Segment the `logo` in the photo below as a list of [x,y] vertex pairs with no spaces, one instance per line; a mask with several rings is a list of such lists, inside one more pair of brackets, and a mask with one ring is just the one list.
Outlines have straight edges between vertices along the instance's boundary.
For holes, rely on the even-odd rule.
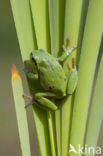
[[101,148],[102,147],[94,147],[92,146],[90,147],[86,145],[83,147],[79,144],[77,148],[77,149],[72,145],[70,143],[70,148],[69,146],[70,150],[69,148],[69,153],[73,152],[79,154],[86,154],[90,155],[93,154],[97,154],[98,155],[102,153]]

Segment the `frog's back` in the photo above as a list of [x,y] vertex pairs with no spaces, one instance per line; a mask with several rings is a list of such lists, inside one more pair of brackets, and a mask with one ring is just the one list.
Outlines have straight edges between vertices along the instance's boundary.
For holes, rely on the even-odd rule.
[[62,67],[56,59],[57,58],[55,58],[48,53],[46,51],[44,55],[42,52],[40,52],[37,54],[41,56],[37,57],[40,59],[36,61],[38,62],[37,63],[39,75],[41,85],[45,90],[53,92],[57,94],[58,95],[63,96],[65,94],[66,90],[66,77],[64,71]]

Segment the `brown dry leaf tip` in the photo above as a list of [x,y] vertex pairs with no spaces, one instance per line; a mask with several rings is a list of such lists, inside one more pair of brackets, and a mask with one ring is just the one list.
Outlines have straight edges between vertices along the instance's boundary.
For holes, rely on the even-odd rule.
[[15,65],[13,63],[12,67],[12,71],[11,69],[12,75],[12,81],[17,78],[17,79],[21,80],[20,74],[19,73]]

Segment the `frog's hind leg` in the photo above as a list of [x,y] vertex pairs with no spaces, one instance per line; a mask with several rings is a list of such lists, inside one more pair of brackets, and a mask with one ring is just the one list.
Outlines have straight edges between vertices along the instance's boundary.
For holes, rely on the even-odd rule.
[[53,110],[57,110],[57,107],[54,102],[47,98],[51,98],[52,96],[52,98],[57,96],[53,93],[47,92],[42,93],[44,92],[39,92],[41,93],[36,93],[34,96],[35,100],[41,105],[48,109]]
[[31,101],[25,105],[24,108],[28,108],[27,107],[34,104],[34,101]]
[[76,68],[75,59],[74,57],[72,60],[72,68],[69,64],[68,66],[69,72],[68,78],[66,79],[68,79],[67,86],[67,94],[73,94],[76,88],[78,80],[78,73]]
[[41,106],[43,107],[41,108],[48,109],[54,111],[56,111],[58,107],[56,106],[54,102],[49,99],[46,99],[48,98],[37,96],[39,97],[35,97],[36,102]]
[[33,96],[28,96],[24,94],[23,97],[31,100],[32,101],[28,103],[25,107],[26,108],[31,105],[34,104],[35,104],[42,107],[42,108],[52,110],[54,111],[57,110],[58,107],[56,106],[54,102],[47,98],[45,97],[54,97],[55,95],[55,94],[47,92],[48,93],[37,93],[32,97]]
[[45,97],[50,97],[55,98],[56,96],[56,94],[55,93],[47,92],[40,92],[38,93],[37,93],[33,96],[38,97],[42,97],[40,96]]
[[44,97],[39,97],[34,100],[25,105],[25,109],[26,108],[29,106],[34,104],[42,108],[43,109],[49,110],[56,111],[58,107],[50,100]]

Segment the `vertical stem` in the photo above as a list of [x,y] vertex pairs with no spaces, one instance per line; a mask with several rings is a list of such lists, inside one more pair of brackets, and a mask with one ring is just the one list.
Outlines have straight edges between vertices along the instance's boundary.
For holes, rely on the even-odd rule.
[[56,145],[56,138],[55,132],[55,128],[54,124],[55,125],[54,120],[53,116],[54,118],[54,113],[50,111],[46,112],[48,113],[48,118],[49,132],[50,136],[51,148],[52,156],[57,156]]
[[[49,4],[49,15],[50,25],[50,29],[51,45],[51,51],[52,55],[56,57],[60,55],[60,52],[62,47],[63,41],[64,25],[64,12],[65,4],[65,0],[48,0]],[[57,155],[60,156],[61,156],[61,108],[59,107],[57,111],[55,112],[55,116],[56,132],[57,148]]]
[[[102,56],[101,60],[98,74],[96,83],[95,90],[93,96],[92,104],[91,109],[89,120],[87,131],[86,140],[85,144],[89,147],[93,147],[96,148],[97,143],[99,134],[102,121],[103,117],[103,53]],[[93,156],[96,154],[91,153],[91,156]],[[85,156],[88,156],[88,154],[85,154]]]
[[35,28],[36,37],[37,41],[38,49],[44,48],[45,49],[49,52],[50,52],[50,40],[49,25],[49,20],[48,5],[48,0],[30,0],[31,6],[32,11],[33,21]]
[[[83,5],[84,1],[82,0],[76,0],[78,1],[72,0],[66,0],[65,18],[65,22],[64,35],[64,41],[66,41],[66,40],[69,36],[71,40],[70,43],[71,47],[77,45],[78,45],[79,48],[78,42],[80,42],[81,36],[80,38],[81,34],[80,29],[82,25],[82,19]],[[64,102],[63,100],[62,111],[62,154],[63,156],[67,156],[68,155],[69,141],[71,125],[71,120],[73,104],[73,98],[72,96],[68,96]],[[74,51],[65,62],[63,66],[64,66],[65,73],[68,74],[67,63],[72,64],[71,59],[72,61],[72,57],[77,56],[77,52],[75,51]]]
[[[78,147],[79,143],[82,147],[83,146],[85,131],[88,109],[90,98],[94,75],[99,48],[101,40],[101,38],[103,30],[103,0],[98,0],[100,1],[94,0],[90,0],[87,17],[85,28],[84,36],[83,40],[82,49],[80,60],[79,69],[79,79],[75,96],[74,107],[73,112],[73,116],[71,133],[71,137],[70,142],[75,148],[78,152]],[[74,156],[74,154],[72,151],[70,154],[70,156]],[[83,154],[75,154],[79,156]]]
[[[21,53],[23,60],[29,59],[30,52],[34,49],[36,49],[37,48],[35,35],[32,19],[30,7],[29,0],[22,0],[24,1],[18,0],[10,0],[13,14],[15,24],[18,38],[19,43],[20,47]],[[28,30],[30,31],[27,31]]]
[[21,95],[23,94],[23,88],[21,78],[18,71],[15,66],[14,64],[12,67],[12,83],[13,95],[15,104],[15,108],[17,120],[19,135],[20,143],[22,154],[22,156],[31,156],[30,148],[29,133],[27,120],[27,116],[24,106],[25,106],[25,102]]
[[[37,48],[36,41],[37,33],[35,38],[35,32],[33,23],[32,19],[30,3],[29,0],[22,0],[24,1],[18,0],[11,0],[11,4],[16,28],[17,33],[20,46],[22,56],[23,60],[29,59],[31,51]],[[35,106],[34,105],[33,110],[34,116],[36,128],[38,139],[39,146],[41,155],[44,156],[50,156],[51,154],[50,143],[48,127],[47,114],[45,111]],[[43,31],[44,34],[41,34],[42,36],[40,39],[40,35],[38,32],[38,38],[37,42],[39,45],[38,47],[42,46],[42,49],[45,45],[45,48],[48,44],[49,45],[49,39],[48,41],[48,43],[46,43],[45,44],[43,39],[43,42],[43,43],[41,43],[43,36],[48,38],[45,33],[50,34],[45,31]],[[45,18],[45,13],[43,13],[44,17],[39,21],[39,25],[40,27],[43,23],[44,25],[43,29],[47,30],[50,29],[44,26],[46,25],[45,22],[47,21],[43,21],[41,20],[46,19],[47,15]],[[35,88],[38,88],[38,84],[36,84],[32,86],[35,91]],[[42,16],[42,11],[40,14],[40,8],[38,7],[36,8],[39,8],[39,15],[41,14]],[[45,10],[46,10],[45,7],[48,5],[44,6],[43,4]],[[47,40],[45,39],[45,42],[46,42],[47,42]],[[41,5],[40,1],[39,4]],[[39,26],[38,29],[40,28],[41,29]],[[41,21],[41,25],[40,23]],[[47,25],[49,25],[48,23]],[[38,25],[38,22],[37,23]],[[37,27],[36,28],[37,30]]]

